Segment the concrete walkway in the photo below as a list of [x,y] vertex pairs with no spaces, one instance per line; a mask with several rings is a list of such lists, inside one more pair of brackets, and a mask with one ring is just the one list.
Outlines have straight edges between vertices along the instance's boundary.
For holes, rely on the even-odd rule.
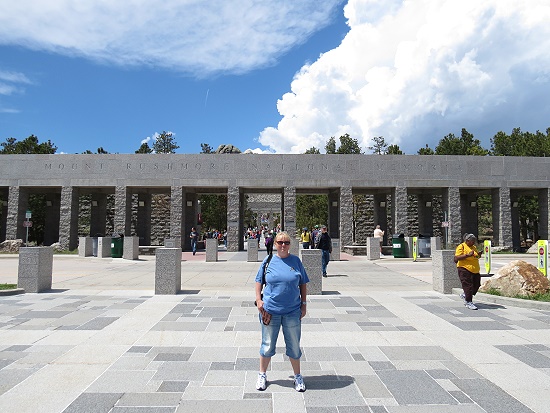
[[[323,280],[323,295],[309,297],[308,314],[302,326],[302,370],[308,390],[304,394],[293,391],[290,364],[284,353],[284,342],[280,340],[268,374],[268,389],[264,392],[255,391],[260,330],[253,301],[254,277],[260,263],[246,263],[246,253],[219,252],[219,263],[205,263],[204,252],[182,254],[182,294],[175,296],[153,296],[155,257],[141,256],[139,261],[55,255],[52,292],[0,297],[0,412],[208,412],[409,413],[484,412],[499,413],[548,412],[550,404],[550,312],[479,302],[479,311],[467,310],[457,296],[438,294],[431,289],[431,260],[394,259],[389,256],[375,262],[342,254],[343,261],[328,264],[329,277]],[[0,283],[17,282],[17,256],[0,255]],[[492,256],[495,268],[519,256]],[[535,263],[536,257],[521,255],[521,259]]]

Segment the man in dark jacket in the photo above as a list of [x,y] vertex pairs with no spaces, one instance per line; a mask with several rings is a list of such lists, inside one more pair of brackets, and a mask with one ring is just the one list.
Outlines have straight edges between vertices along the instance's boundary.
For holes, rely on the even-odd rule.
[[327,277],[327,266],[330,260],[330,254],[332,251],[332,246],[331,239],[327,231],[327,227],[323,224],[321,228],[321,233],[319,241],[317,248],[322,251],[322,267],[323,277]]

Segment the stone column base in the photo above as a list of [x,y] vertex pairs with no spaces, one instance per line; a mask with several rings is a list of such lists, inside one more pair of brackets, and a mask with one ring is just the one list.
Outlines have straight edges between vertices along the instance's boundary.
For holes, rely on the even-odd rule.
[[155,294],[162,295],[174,295],[181,291],[181,248],[156,248],[156,255],[155,278]]
[[206,262],[217,262],[218,260],[218,239],[209,238],[207,239],[206,240]]
[[306,249],[301,251],[302,257],[301,257],[303,265],[310,280],[307,286],[307,295],[322,295],[322,254],[321,250],[315,249]]
[[456,265],[453,260],[455,252],[454,250],[432,250],[432,279],[433,289],[438,292],[445,294],[451,294],[453,288],[462,288],[458,275]]
[[53,247],[25,247],[19,249],[18,283],[18,287],[23,289],[29,293],[38,293],[52,288],[53,251]]
[[380,242],[380,238],[376,237],[368,237],[367,240],[367,259],[370,260],[375,260],[380,259],[381,246]]
[[247,242],[247,262],[257,262],[258,260],[258,248],[259,248],[257,239],[249,239]]

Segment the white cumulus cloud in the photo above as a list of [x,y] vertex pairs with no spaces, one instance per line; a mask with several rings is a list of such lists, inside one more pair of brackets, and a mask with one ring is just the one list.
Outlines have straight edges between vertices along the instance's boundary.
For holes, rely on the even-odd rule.
[[383,136],[388,144],[397,144],[407,153],[414,153],[427,143],[433,148],[446,133],[460,134],[460,128],[464,127],[475,134],[487,148],[494,133],[514,127],[546,129],[550,106],[550,0],[515,1],[511,0],[418,0],[414,1],[350,0],[344,9],[350,30],[338,47],[322,55],[316,62],[305,66],[296,74],[289,91],[276,104],[282,118],[277,127],[264,128],[258,141],[277,153],[302,153],[313,145],[322,150],[328,138],[348,133],[359,142],[366,152],[374,136]]
[[38,50],[45,50],[63,54],[81,56],[95,60],[124,65],[149,65],[185,72],[199,77],[220,73],[242,73],[274,63],[279,56],[298,44],[305,42],[309,36],[329,23],[331,14],[342,0],[168,0],[159,1],[135,0],[121,1],[105,0],[83,1],[51,0],[0,1],[0,44],[19,45]]

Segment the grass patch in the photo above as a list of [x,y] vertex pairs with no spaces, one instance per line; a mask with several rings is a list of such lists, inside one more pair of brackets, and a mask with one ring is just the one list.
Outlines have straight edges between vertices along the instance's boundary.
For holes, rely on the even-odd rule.
[[[550,302],[550,292],[546,292],[548,293],[541,294],[537,294],[529,296],[523,296],[517,295],[509,298],[515,298],[519,299],[537,301],[546,302]],[[486,291],[484,291],[484,293],[497,296],[504,296],[499,290],[495,289],[490,289]]]
[[68,250],[54,251],[54,254],[63,255],[74,255],[78,254],[78,249],[73,249],[75,250]]
[[0,284],[0,290],[8,290],[15,289],[17,288],[17,284]]

